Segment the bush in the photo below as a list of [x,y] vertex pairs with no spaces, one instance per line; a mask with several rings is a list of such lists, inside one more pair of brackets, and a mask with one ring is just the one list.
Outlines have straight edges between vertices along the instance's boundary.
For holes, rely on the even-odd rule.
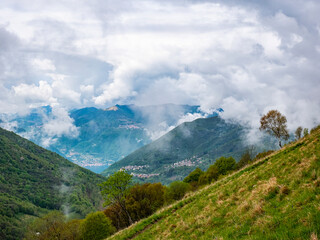
[[268,150],[270,151],[265,151],[257,154],[253,160],[254,161],[256,161],[265,157],[273,153],[275,151],[273,150]]
[[184,178],[183,182],[187,183],[189,184],[192,191],[195,191],[199,186],[199,178],[204,175],[204,172],[199,168],[197,168],[191,172],[188,176]]
[[106,215],[101,212],[94,212],[96,213],[92,213],[88,214],[81,224],[81,233],[82,239],[87,240],[100,240],[105,238],[109,236],[115,232],[115,229],[111,222],[111,220],[105,216]]
[[182,199],[187,191],[191,189],[190,188],[189,184],[186,183],[181,181],[174,181],[176,182],[172,182],[167,189],[167,190],[165,193],[165,198],[167,203],[169,203],[173,201],[174,200],[178,200]]
[[252,162],[252,159],[249,151],[247,150],[241,157],[241,158],[237,164],[236,167],[238,169],[240,169],[245,166],[249,163]]
[[198,181],[200,177],[204,172],[199,168],[197,168],[191,172],[188,176],[184,178],[183,182],[187,183],[198,182]]
[[230,171],[234,170],[236,166],[236,162],[234,158],[232,157],[224,158],[226,157],[220,157],[219,160],[218,158],[214,164],[214,166],[216,166],[219,172],[219,174],[224,175],[228,173]]
[[119,230],[127,227],[131,225],[130,224],[129,222],[126,214],[119,205],[120,204],[113,204],[109,206],[104,210],[104,214],[112,221],[113,226],[115,226],[117,230]]
[[41,240],[60,239],[61,234],[65,229],[65,217],[61,212],[57,211],[51,211],[46,215],[40,218],[38,218],[28,227],[28,231],[26,232],[25,239],[28,240],[32,240],[36,239]]
[[320,130],[320,125],[319,125],[315,127],[310,130],[310,134],[311,134],[318,130],[319,128]]
[[160,183],[146,183],[142,185],[138,184],[131,188],[126,198],[126,205],[129,213],[133,220],[133,221],[137,221],[141,219],[151,215],[153,213],[158,209],[164,205],[164,197],[165,187]]

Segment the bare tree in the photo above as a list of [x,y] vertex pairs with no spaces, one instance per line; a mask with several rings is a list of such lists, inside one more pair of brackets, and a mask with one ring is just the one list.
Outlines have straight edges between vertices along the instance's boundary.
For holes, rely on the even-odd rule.
[[266,115],[262,116],[260,120],[260,124],[261,124],[259,129],[264,131],[271,135],[276,137],[278,140],[281,149],[282,145],[281,141],[282,139],[287,140],[289,139],[289,134],[288,132],[286,123],[287,121],[286,117],[282,115],[279,111],[275,110],[270,110]]
[[302,127],[300,126],[296,129],[295,134],[295,136],[297,140],[301,138],[302,136]]

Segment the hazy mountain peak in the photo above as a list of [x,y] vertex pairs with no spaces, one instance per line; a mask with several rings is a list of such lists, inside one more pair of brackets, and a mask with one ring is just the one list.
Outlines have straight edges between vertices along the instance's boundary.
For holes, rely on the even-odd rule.
[[111,106],[113,107],[110,107],[104,110],[107,111],[117,111],[120,109],[116,106]]

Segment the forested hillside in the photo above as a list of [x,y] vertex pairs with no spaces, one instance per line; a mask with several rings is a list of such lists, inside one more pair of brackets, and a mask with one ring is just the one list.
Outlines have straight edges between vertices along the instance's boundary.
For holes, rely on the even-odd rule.
[[[139,181],[152,182],[161,181],[164,185],[176,180],[181,180],[193,170],[197,167],[204,169],[208,168],[211,163],[216,159],[222,156],[233,156],[237,161],[248,146],[245,143],[245,128],[237,124],[228,123],[219,116],[203,119],[198,119],[192,122],[187,122],[180,125],[157,140],[137,150],[123,159],[115,163],[101,174],[106,176],[113,172],[123,168],[134,174]],[[270,149],[270,140],[266,145],[260,148]]]
[[113,240],[128,239],[269,239],[318,239],[320,231],[320,127],[316,127],[310,134],[299,140],[292,143],[264,158],[230,175],[224,177],[199,191],[190,194],[180,201],[166,208],[120,232],[109,238]]
[[0,239],[21,239],[27,222],[35,217],[54,209],[62,210],[69,218],[80,217],[84,217],[88,213],[102,208],[102,198],[97,184],[106,180],[102,176],[95,174],[72,163],[55,153],[44,149],[25,139],[24,139],[13,133],[0,128],[0,169],[1,173],[0,180]]

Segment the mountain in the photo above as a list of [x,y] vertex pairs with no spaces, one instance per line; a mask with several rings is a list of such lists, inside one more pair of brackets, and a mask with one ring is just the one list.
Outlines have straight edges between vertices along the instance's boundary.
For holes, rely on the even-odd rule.
[[216,159],[222,156],[232,156],[238,160],[241,155],[246,149],[244,142],[245,134],[245,128],[237,124],[227,122],[218,116],[209,118],[205,118],[183,123],[157,140],[137,150],[121,160],[113,164],[101,174],[106,176],[120,169],[125,169],[136,176],[139,181],[155,182],[159,181],[166,185],[175,180],[181,180],[193,170],[197,167],[205,169]]
[[100,194],[100,190],[97,184],[105,181],[105,178],[79,166],[74,164],[55,153],[38,146],[31,142],[13,133],[0,128],[0,203],[1,207],[0,212],[0,239],[21,239],[27,222],[51,210],[57,209],[62,211],[71,218],[80,217],[84,217],[87,213],[101,209],[103,200]]
[[320,127],[319,125],[311,134],[298,141],[289,144],[280,150],[238,171],[215,182],[194,193],[190,194],[182,200],[157,212],[153,215],[112,236],[108,240],[135,239],[255,239],[318,239],[320,231]]
[[[179,120],[188,114],[200,113],[197,106],[167,104],[154,106],[117,105],[106,109],[99,109],[92,107],[72,110],[68,113],[78,132],[76,136],[63,134],[57,135],[48,134],[46,131],[46,125],[51,120],[56,118],[51,107],[45,107],[34,109],[27,116],[18,116],[12,117],[8,122],[10,129],[22,136],[65,157],[77,164],[98,173],[105,169],[110,165],[131,153],[135,150],[149,143],[160,134],[177,125]],[[5,126],[5,121],[0,125]],[[6,119],[5,115],[2,119]]]

